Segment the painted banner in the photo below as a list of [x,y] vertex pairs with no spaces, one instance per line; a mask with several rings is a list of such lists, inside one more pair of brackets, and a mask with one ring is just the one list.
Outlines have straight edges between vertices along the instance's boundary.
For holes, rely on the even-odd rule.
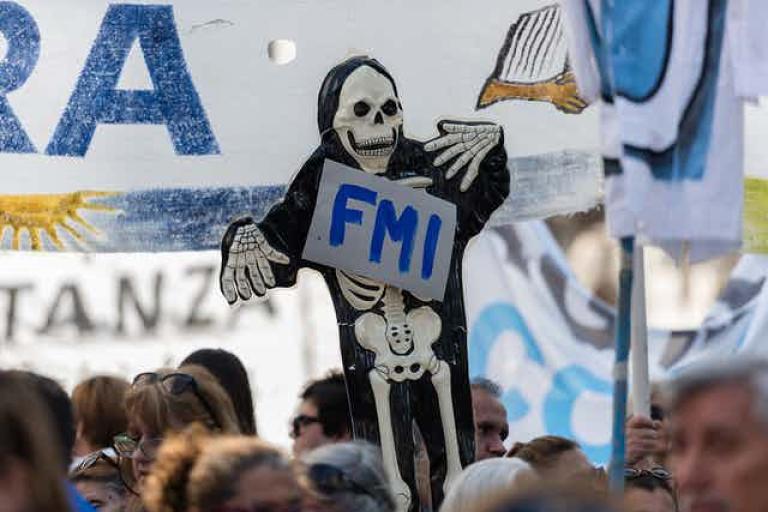
[[[500,383],[510,423],[510,439],[523,441],[545,433],[563,436],[577,440],[594,463],[607,464],[610,453],[613,350],[615,326],[615,310],[594,297],[578,283],[557,243],[542,222],[532,221],[489,230],[478,238],[467,254],[466,287],[468,310],[470,372],[472,376],[486,376]],[[768,314],[768,260],[759,256],[745,256],[736,267],[729,282],[698,331],[670,331],[650,330],[649,335],[649,365],[652,382],[662,380],[699,358],[720,357],[738,352],[748,352],[768,356],[768,346],[764,343]]]
[[327,160],[324,164],[317,201],[303,253],[305,259],[395,285],[423,297],[442,300],[448,279],[457,221],[456,205],[421,191]]
[[[511,168],[536,162],[543,168],[558,169],[563,159],[575,160],[577,169],[595,168],[591,153],[597,146],[597,115],[579,98],[568,65],[559,9],[550,1],[413,2],[329,1],[320,3],[278,0],[181,0],[120,2],[113,0],[17,0],[0,2],[0,248],[89,251],[169,251],[215,249],[229,221],[244,214],[260,218],[320,140],[316,123],[318,89],[327,70],[351,53],[367,53],[376,57],[398,77],[407,135],[423,141],[437,135],[436,122],[444,117],[490,120],[505,127]],[[578,188],[569,174],[554,181],[538,183],[554,202],[553,190]],[[585,203],[593,205],[600,188],[590,170]]]

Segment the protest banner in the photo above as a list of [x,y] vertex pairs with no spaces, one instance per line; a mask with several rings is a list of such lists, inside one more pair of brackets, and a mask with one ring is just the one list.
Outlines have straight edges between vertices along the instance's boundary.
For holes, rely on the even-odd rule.
[[[570,149],[571,168],[596,168],[588,153],[597,147],[597,116],[588,109],[578,116],[562,113],[579,101],[565,65],[565,47],[558,10],[528,15],[548,4],[539,0],[511,4],[501,0],[446,5],[436,0],[415,3],[398,0],[385,7],[376,2],[261,2],[186,0],[123,2],[100,0],[17,0],[4,2],[0,35],[0,167],[3,173],[0,200],[0,248],[126,252],[215,249],[228,222],[246,212],[258,217],[282,195],[284,186],[317,142],[315,119],[317,86],[328,69],[351,53],[372,53],[397,74],[409,133],[423,140],[433,136],[436,119],[447,114],[464,118],[480,115],[510,131],[505,147],[512,157],[533,158],[545,178],[562,171],[562,149]],[[515,68],[527,62],[533,70],[506,70],[491,81],[514,86],[514,91],[495,90],[493,103],[478,108],[477,101],[498,63],[507,59]],[[534,39],[538,32],[522,31],[510,42],[509,33],[527,15],[552,28],[545,39]],[[536,180],[540,190],[571,190],[574,171],[552,181]],[[534,48],[548,44],[555,62],[545,67],[545,55],[511,58],[516,49]],[[565,206],[583,208],[593,205],[599,188],[591,172],[587,204]]]

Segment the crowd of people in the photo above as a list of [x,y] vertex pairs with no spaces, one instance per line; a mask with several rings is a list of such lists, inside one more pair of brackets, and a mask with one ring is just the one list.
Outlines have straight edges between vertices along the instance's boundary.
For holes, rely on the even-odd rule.
[[[396,505],[377,446],[353,439],[343,375],[336,372],[306,384],[290,426],[294,452],[290,455],[258,437],[250,386],[242,362],[234,355],[218,348],[193,352],[179,367],[138,374],[131,382],[112,376],[94,376],[78,384],[69,396],[55,381],[37,374],[15,370],[0,370],[0,512],[78,511],[213,512],[395,512]],[[654,394],[651,417],[633,416],[626,423],[627,451],[623,494],[610,493],[606,471],[592,465],[576,441],[551,435],[525,441],[512,439],[499,387],[488,379],[471,382],[477,459],[453,481],[439,510],[443,512],[623,511],[630,512],[768,512],[768,488],[762,480],[768,475],[768,362],[755,359],[734,359],[689,367]],[[438,510],[430,502],[428,463],[417,431],[415,438],[417,482],[422,510]]]

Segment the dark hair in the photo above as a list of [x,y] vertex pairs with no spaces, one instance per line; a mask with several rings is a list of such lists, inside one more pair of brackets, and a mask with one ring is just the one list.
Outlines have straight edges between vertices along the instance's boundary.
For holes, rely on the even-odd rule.
[[38,395],[51,417],[56,434],[56,440],[65,471],[71,463],[71,453],[74,446],[76,436],[72,403],[68,395],[60,385],[52,379],[29,371],[13,370],[8,373],[19,377],[22,381],[27,383]]
[[396,96],[398,96],[396,85],[392,77],[383,65],[376,60],[367,56],[354,56],[333,67],[327,74],[318,95],[318,127],[321,135],[332,128],[333,120],[339,105],[339,98],[344,83],[351,74],[360,67],[367,66],[381,74],[391,82]]
[[486,392],[495,398],[500,399],[502,395],[502,390],[500,385],[494,381],[490,379],[482,377],[477,377],[471,380],[471,390],[481,390]]
[[507,457],[517,457],[527,462],[537,470],[546,469],[552,466],[561,454],[568,451],[581,448],[579,444],[569,439],[557,436],[548,435],[538,437],[526,443],[516,442],[507,454]]
[[253,401],[250,384],[247,372],[241,360],[233,353],[220,349],[206,349],[196,350],[185,358],[180,366],[193,364],[201,366],[208,370],[216,379],[232,400],[241,432],[246,435],[257,435]]
[[324,378],[309,382],[299,397],[303,400],[309,400],[316,406],[320,423],[326,436],[333,437],[340,437],[352,432],[347,393],[343,374],[337,371],[333,371]]
[[113,437],[127,430],[127,420],[125,408],[125,396],[130,386],[127,380],[121,378],[109,376],[95,376],[80,382],[73,390],[72,399],[76,424],[80,428],[83,438],[95,449],[111,447]]
[[64,486],[64,476],[58,451],[51,445],[56,445],[56,436],[51,414],[41,396],[30,375],[19,371],[0,371],[0,472],[6,472],[20,466],[30,477],[26,483],[26,492],[30,501],[29,510],[46,510],[56,511],[68,509],[67,496]]

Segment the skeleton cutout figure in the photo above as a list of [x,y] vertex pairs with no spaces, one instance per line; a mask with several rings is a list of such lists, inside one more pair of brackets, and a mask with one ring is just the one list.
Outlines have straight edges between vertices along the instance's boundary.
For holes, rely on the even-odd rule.
[[[412,426],[415,421],[424,439],[430,463],[433,506],[438,507],[451,481],[474,457],[473,419],[468,379],[465,314],[462,293],[462,257],[466,245],[510,192],[501,127],[485,123],[439,122],[439,136],[427,144],[404,137],[402,107],[394,79],[378,61],[367,57],[353,57],[334,67],[323,81],[318,100],[318,121],[321,143],[293,179],[284,197],[259,223],[247,217],[231,224],[222,241],[221,291],[230,303],[265,295],[269,288],[293,286],[300,268],[313,268],[323,275],[332,295],[339,327],[341,351],[355,437],[379,443],[398,501],[399,511],[420,510],[415,476]],[[424,299],[404,290],[301,258],[316,202],[323,165],[327,159],[412,187],[423,188],[426,192],[457,205],[457,223],[444,301]]]

